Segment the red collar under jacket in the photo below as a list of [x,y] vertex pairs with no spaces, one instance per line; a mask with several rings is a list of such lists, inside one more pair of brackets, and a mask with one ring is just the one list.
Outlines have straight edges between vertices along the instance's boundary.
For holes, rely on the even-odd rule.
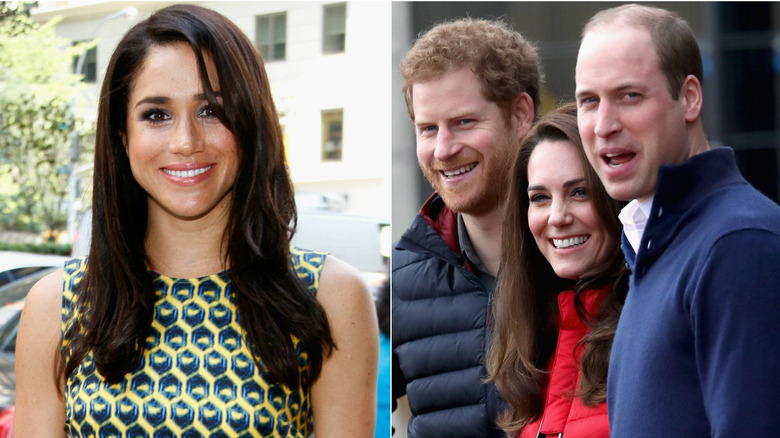
[[[579,366],[584,345],[576,345],[591,330],[577,315],[574,303],[574,291],[564,291],[557,296],[560,316],[557,347],[550,360],[549,371],[549,384],[542,387],[542,393],[545,399],[542,416],[522,429],[518,438],[533,438],[551,436],[556,438],[562,433],[562,438],[609,438],[609,427],[606,402],[593,407],[585,406],[579,397],[573,397],[579,388],[581,375]],[[584,304],[589,314],[596,316],[599,308],[611,289],[609,287],[599,290],[585,291]]]

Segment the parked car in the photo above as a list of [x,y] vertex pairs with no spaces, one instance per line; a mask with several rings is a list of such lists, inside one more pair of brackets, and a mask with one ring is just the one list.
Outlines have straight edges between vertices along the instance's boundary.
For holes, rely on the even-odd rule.
[[[0,251],[0,287],[15,280],[48,268],[57,267],[62,267],[68,258],[64,256],[45,254],[39,254],[11,251]],[[7,301],[0,301],[0,305],[5,304]]]

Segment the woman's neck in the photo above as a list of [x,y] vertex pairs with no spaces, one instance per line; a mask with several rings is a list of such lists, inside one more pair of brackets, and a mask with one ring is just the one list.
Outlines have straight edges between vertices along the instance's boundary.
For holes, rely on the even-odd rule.
[[164,214],[155,214],[150,211],[145,240],[145,249],[152,271],[176,278],[196,278],[224,271],[229,268],[227,258],[227,240],[224,232],[227,226],[228,211],[221,214],[190,220],[183,220]]

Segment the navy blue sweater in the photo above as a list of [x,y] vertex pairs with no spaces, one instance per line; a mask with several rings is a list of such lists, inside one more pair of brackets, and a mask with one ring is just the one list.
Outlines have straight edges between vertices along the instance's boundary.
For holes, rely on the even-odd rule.
[[499,408],[499,396],[493,384],[483,384],[482,380],[487,374],[484,364],[489,337],[491,290],[472,272],[457,243],[456,214],[446,207],[439,195],[434,195],[426,204],[394,249],[392,260],[392,336],[394,371],[392,376],[393,394],[396,399],[406,393],[412,414],[408,428],[409,438],[448,438],[503,437],[502,433],[493,423]]
[[624,236],[623,248],[633,273],[628,294],[614,341],[608,377],[608,407],[612,437],[719,437],[780,436],[780,207],[753,188],[739,175],[731,148],[719,148],[693,157],[678,165],[660,168],[656,192],[647,226],[636,255]]

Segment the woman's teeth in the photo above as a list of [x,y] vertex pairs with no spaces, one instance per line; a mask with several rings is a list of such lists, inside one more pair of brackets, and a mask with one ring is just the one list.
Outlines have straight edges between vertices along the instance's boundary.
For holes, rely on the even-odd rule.
[[563,239],[552,239],[553,243],[556,248],[567,248],[580,245],[587,241],[589,237],[587,236],[581,236],[577,237]]
[[181,171],[172,170],[164,168],[163,171],[167,174],[175,177],[184,178],[190,178],[204,173],[214,166],[209,166],[204,168],[196,169]]

